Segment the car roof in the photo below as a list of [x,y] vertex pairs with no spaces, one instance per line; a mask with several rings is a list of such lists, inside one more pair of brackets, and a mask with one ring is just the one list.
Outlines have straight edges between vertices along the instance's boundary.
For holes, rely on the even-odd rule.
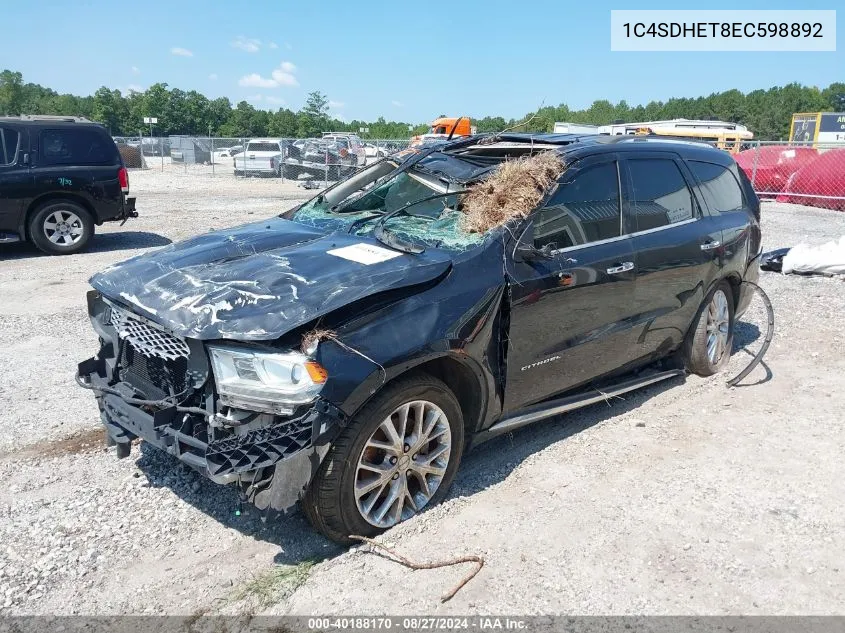
[[44,115],[25,115],[13,116],[5,115],[0,117],[0,122],[9,122],[31,126],[47,126],[54,127],[75,126],[96,127],[105,129],[102,125],[83,117]]
[[577,158],[604,153],[637,151],[674,152],[685,158],[705,160],[727,166],[734,162],[730,154],[717,148],[705,141],[668,138],[663,136],[608,135],[560,133],[504,133],[495,135],[478,135],[474,137],[467,137],[446,145],[442,149],[446,151],[453,147],[465,147],[469,144],[478,143],[486,139],[495,139],[495,143],[520,144],[530,144],[546,149],[558,148],[559,153],[572,158]]

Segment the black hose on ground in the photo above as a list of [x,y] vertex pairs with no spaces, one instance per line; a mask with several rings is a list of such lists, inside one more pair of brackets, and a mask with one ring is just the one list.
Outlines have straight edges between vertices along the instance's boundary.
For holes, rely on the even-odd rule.
[[763,302],[767,312],[768,321],[766,335],[763,343],[760,349],[754,356],[749,364],[738,374],[727,381],[727,385],[731,387],[735,386],[753,370],[762,360],[772,340],[774,332],[774,312],[772,304],[768,296],[761,287],[752,282],[744,281],[743,285],[751,286],[760,297]]

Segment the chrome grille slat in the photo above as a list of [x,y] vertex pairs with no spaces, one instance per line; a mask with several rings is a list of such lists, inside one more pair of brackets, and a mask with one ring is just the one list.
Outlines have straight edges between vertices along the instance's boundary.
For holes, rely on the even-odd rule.
[[123,309],[111,304],[111,322],[117,331],[120,338],[125,339],[139,352],[148,357],[155,357],[171,361],[181,358],[189,358],[190,352],[187,343],[182,339],[155,327],[142,320],[131,313]]

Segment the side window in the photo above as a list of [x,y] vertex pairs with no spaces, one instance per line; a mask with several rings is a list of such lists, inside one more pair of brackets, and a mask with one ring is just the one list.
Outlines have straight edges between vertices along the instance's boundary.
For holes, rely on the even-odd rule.
[[541,247],[552,243],[559,249],[580,245],[621,236],[621,218],[617,162],[610,162],[587,167],[577,172],[571,180],[562,182],[543,208],[537,212],[533,226],[535,246]]
[[628,163],[630,173],[632,190],[630,196],[631,210],[634,219],[635,231],[642,231],[661,227],[692,219],[694,215],[694,210],[692,194],[677,164],[672,159],[630,159]]
[[743,208],[743,197],[741,188],[736,178],[727,168],[716,164],[697,161],[688,161],[687,165],[699,181],[702,194],[710,210],[714,212],[728,212]]
[[43,130],[40,134],[40,147],[39,164],[44,165],[112,165],[117,164],[117,150],[111,138],[92,129],[68,129]]
[[10,165],[15,163],[19,145],[20,137],[18,131],[7,127],[0,127],[0,166],[5,165]]

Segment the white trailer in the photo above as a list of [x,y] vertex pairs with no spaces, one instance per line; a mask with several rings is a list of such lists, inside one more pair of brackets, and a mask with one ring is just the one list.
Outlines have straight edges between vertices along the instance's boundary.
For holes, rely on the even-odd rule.
[[556,122],[555,121],[553,131],[555,133],[586,134],[598,134],[599,127],[594,125],[583,124],[564,122]]

